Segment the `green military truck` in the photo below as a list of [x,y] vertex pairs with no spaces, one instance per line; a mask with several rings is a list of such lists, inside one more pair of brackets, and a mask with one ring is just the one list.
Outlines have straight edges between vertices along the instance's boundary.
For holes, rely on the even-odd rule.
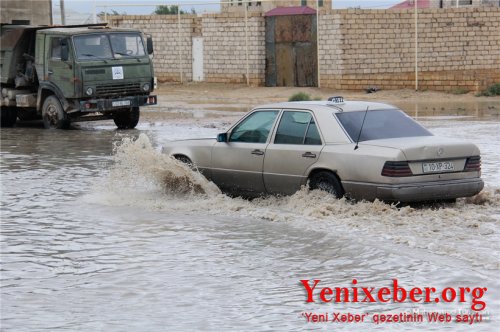
[[68,128],[71,122],[113,119],[119,129],[133,129],[138,123],[140,114],[139,107],[157,104],[157,97],[151,94],[154,88],[154,78],[153,65],[150,56],[153,52],[153,45],[150,37],[146,38],[140,31],[133,29],[108,28],[105,24],[54,27],[44,26],[33,26],[29,25],[15,24],[1,24],[1,54],[0,59],[1,71],[1,127],[12,127],[18,119],[23,120],[43,119],[44,128]]

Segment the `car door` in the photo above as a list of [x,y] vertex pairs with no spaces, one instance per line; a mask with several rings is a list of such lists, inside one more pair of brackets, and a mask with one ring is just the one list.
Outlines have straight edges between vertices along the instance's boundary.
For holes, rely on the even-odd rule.
[[250,114],[234,127],[228,134],[227,142],[217,142],[212,149],[212,158],[211,163],[212,167],[212,181],[224,190],[239,194],[256,193],[263,193],[265,189],[262,175],[265,152],[269,137],[272,130],[279,111],[277,110],[258,110]]
[[301,188],[299,187],[305,183],[307,174],[305,174],[307,169],[318,160],[321,151],[323,147],[321,136],[312,113],[308,111],[285,110],[283,112],[273,140],[267,147],[264,162],[264,166],[263,175],[266,191],[273,194],[292,194]]
[[63,94],[67,98],[73,97],[75,93],[74,74],[74,70],[70,60],[66,62],[61,60],[61,55],[62,43],[66,43],[69,41],[64,37],[47,35],[45,42],[46,49],[45,76],[49,82],[53,83]]

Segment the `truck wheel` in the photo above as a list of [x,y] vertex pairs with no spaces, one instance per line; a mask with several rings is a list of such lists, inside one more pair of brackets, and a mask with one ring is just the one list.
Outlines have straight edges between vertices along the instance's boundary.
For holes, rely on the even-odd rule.
[[131,129],[135,128],[139,121],[140,113],[139,108],[137,107],[133,107],[130,109],[131,110],[118,112],[113,118],[115,123],[119,130],[120,129]]
[[43,105],[42,112],[42,116],[45,129],[66,129],[70,127],[70,122],[59,101],[58,98],[52,95],[46,98]]
[[2,107],[0,111],[1,115],[1,118],[0,123],[1,127],[12,127],[15,125],[17,118],[17,109],[10,107]]
[[344,195],[344,191],[337,177],[333,173],[326,171],[320,171],[312,176],[309,182],[309,186],[311,190],[317,189],[325,191],[333,195],[337,198],[342,198]]

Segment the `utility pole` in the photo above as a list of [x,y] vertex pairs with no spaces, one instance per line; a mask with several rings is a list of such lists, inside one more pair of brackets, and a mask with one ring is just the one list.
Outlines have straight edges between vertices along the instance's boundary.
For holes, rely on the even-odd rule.
[[319,8],[320,10],[319,4],[319,0],[316,0],[316,37],[317,37],[316,41],[316,45],[317,49],[316,48],[317,56],[316,60],[317,62],[317,88],[321,88],[320,66],[320,54],[319,50],[321,46],[320,43],[320,29],[319,31],[320,23],[319,19],[320,21]]
[[245,1],[244,6],[245,4],[245,47],[246,67],[246,80],[247,86],[250,86],[249,69],[249,54],[248,35],[248,1]]
[[414,3],[414,10],[415,24],[414,22],[415,30],[415,91],[418,91],[419,86],[418,75],[418,9],[417,0],[415,0]]
[[64,4],[64,0],[60,0],[60,4],[61,20],[61,24],[64,25],[66,24],[65,19],[65,13]]

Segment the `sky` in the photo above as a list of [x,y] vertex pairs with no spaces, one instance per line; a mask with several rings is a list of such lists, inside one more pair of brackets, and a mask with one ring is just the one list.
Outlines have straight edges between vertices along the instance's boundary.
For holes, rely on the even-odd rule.
[[[219,9],[219,1],[189,0],[164,1],[152,0],[91,0],[64,0],[64,4],[66,15],[66,24],[92,23],[93,19],[94,7],[97,14],[103,12],[108,5],[107,11],[111,12],[114,10],[121,14],[140,14],[145,15],[153,13],[156,6],[161,4],[166,5],[181,4],[181,9],[188,12],[194,7],[197,13],[210,12],[217,12]],[[333,8],[341,9],[348,8],[362,8],[385,9],[404,0],[332,0]],[[60,24],[60,0],[52,0],[53,8],[54,24]]]

